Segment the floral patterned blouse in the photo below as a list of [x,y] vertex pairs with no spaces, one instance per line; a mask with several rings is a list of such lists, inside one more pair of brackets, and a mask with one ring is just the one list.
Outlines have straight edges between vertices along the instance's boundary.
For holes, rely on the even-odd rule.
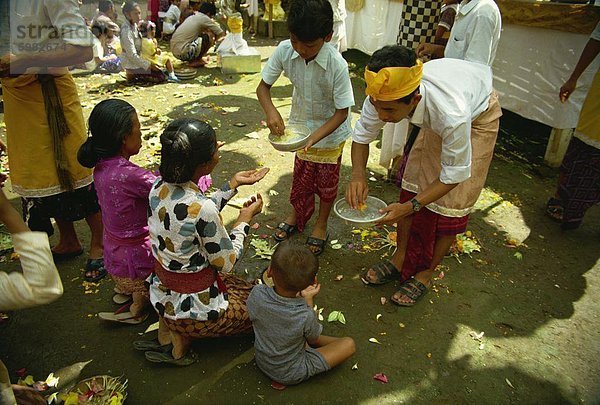
[[[229,234],[224,226],[220,212],[237,191],[231,190],[227,184],[212,194],[210,198],[204,195],[193,182],[181,184],[166,183],[159,177],[154,184],[149,196],[150,208],[148,223],[153,255],[166,271],[178,273],[189,273],[198,272],[210,266],[216,270],[225,273],[230,272],[242,253],[244,240],[249,230],[248,223],[240,223]],[[191,319],[202,321],[218,319],[228,307],[227,295],[220,292],[216,282],[208,289],[191,294],[178,293],[163,286],[158,276],[154,274],[149,277],[151,302],[160,315],[172,320]]]

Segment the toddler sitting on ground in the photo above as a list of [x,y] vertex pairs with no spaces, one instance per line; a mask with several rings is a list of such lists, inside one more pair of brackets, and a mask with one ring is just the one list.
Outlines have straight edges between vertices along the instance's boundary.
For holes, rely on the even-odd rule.
[[258,367],[275,382],[286,385],[298,384],[314,375],[327,371],[341,363],[353,355],[355,351],[355,344],[352,338],[348,337],[339,338],[322,335],[322,325],[318,322],[316,314],[313,310],[313,300],[320,290],[320,286],[317,282],[318,260],[308,247],[285,240],[279,244],[273,255],[267,275],[273,278],[274,288],[263,284],[255,286],[249,296],[247,304],[255,335],[255,356]]
[[174,82],[179,82],[180,80],[175,76],[174,69],[172,62],[168,57],[161,56],[162,52],[155,37],[156,33],[156,25],[151,21],[141,21],[139,25],[139,31],[143,38],[142,43],[141,54],[142,58],[158,66],[165,66],[167,71],[168,80]]

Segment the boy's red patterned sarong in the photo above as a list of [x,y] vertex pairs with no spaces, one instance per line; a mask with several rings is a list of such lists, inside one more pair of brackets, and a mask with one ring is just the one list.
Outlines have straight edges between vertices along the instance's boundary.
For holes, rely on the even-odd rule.
[[341,164],[341,155],[338,159],[336,164],[323,163],[319,163],[303,160],[296,156],[295,159],[292,186],[290,197],[290,202],[295,210],[296,218],[296,226],[301,233],[304,229],[306,224],[310,219],[315,210],[315,195],[318,195],[321,202],[334,202],[337,196]]

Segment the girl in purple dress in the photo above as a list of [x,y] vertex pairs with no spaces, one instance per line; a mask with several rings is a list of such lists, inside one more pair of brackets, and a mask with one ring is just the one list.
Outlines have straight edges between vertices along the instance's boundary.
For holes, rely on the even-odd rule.
[[104,230],[103,234],[105,267],[116,283],[116,291],[132,297],[132,302],[128,311],[117,313],[102,313],[100,318],[129,323],[141,323],[147,316],[143,309],[148,302],[148,291],[143,282],[151,274],[154,264],[147,226],[148,195],[156,177],[152,172],[142,168],[129,161],[130,157],[137,154],[141,147],[141,135],[139,119],[133,106],[123,100],[107,99],[95,106],[89,118],[89,130],[91,135],[80,149],[78,155],[79,162],[86,167],[94,168],[94,179],[99,202],[101,207]]

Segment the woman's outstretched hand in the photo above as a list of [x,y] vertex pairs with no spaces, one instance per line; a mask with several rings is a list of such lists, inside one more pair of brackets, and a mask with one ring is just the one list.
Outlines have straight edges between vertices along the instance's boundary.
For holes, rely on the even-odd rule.
[[270,170],[269,168],[265,167],[264,168],[246,171],[239,172],[234,175],[230,182],[231,188],[234,189],[242,185],[250,185],[254,184],[263,179]]
[[240,209],[240,213],[239,217],[243,222],[247,222],[262,211],[263,205],[262,195],[258,194],[250,199],[244,203],[243,207]]

